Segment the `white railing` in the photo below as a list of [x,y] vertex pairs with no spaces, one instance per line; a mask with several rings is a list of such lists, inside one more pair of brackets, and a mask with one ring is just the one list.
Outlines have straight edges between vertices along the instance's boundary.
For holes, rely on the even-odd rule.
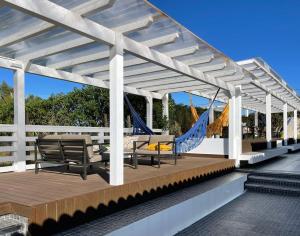
[[[57,126],[35,125],[26,125],[25,129],[26,133],[26,139],[25,137],[26,145],[26,160],[30,161],[34,160],[34,143],[39,134],[43,133],[54,134],[87,134],[91,135],[92,140],[96,143],[100,143],[109,142],[110,137],[108,132],[110,132],[109,127],[89,127],[67,126]],[[5,162],[9,162],[13,163],[15,159],[15,153],[17,150],[17,144],[16,146],[17,139],[15,134],[16,130],[16,126],[12,125],[0,124],[0,142],[0,172],[5,172],[13,170],[11,166],[1,167]],[[124,128],[124,134],[132,134],[132,128]],[[156,133],[160,133],[162,132],[161,128],[152,130]],[[32,168],[32,165],[28,165],[28,168]]]
[[16,143],[16,138],[15,134],[16,130],[16,126],[14,125],[0,125],[0,150],[0,164],[6,162],[11,163],[14,161],[15,157],[15,152],[17,148]]

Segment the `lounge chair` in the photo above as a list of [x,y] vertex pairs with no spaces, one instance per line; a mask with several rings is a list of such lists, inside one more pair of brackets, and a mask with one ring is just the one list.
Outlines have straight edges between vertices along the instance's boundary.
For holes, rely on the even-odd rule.
[[[175,136],[173,135],[153,135],[147,140],[140,140],[134,141],[133,154],[133,156],[135,168],[137,168],[138,164],[138,157],[141,156],[150,156],[151,158],[151,163],[153,166],[154,162],[154,158],[158,158],[158,166],[160,169],[160,159],[163,157],[170,158],[168,157],[174,158],[174,162],[175,166],[177,163],[177,159],[175,143]],[[166,147],[166,145],[170,146],[170,150],[164,150],[162,149]],[[155,146],[155,148],[153,151],[153,146]]]
[[[63,164],[67,166],[68,169],[70,165],[77,166],[81,166],[83,169],[83,178],[85,181],[87,174],[87,168],[99,164],[104,161],[106,166],[108,160],[102,158],[101,153],[101,147],[97,154],[93,150],[93,146],[91,138],[89,135],[48,135],[41,138],[36,139],[35,152],[35,173],[38,174],[38,164],[47,162],[50,163],[56,163]],[[38,149],[41,155],[41,159],[37,159],[37,153]]]
[[[135,141],[142,142],[148,142],[150,136],[148,135],[136,135],[132,136],[125,136],[124,139],[124,146],[123,148],[124,158],[129,157],[130,157],[131,163],[135,162],[133,160],[133,155],[134,143]],[[105,146],[107,145],[107,143],[105,144],[101,144],[102,149],[103,151],[102,156],[109,161],[110,156],[110,152],[109,147]]]

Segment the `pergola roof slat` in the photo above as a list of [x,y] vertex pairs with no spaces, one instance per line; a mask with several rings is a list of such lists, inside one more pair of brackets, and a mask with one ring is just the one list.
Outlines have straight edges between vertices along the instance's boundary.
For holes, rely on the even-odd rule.
[[268,65],[262,60],[258,58],[235,62],[179,24],[168,16],[144,0],[92,0],[84,1],[80,0],[64,1],[34,0],[2,0],[2,14],[7,12],[10,17],[16,14],[16,18],[12,20],[2,19],[6,25],[2,25],[3,30],[0,34],[0,56],[17,59],[8,63],[1,62],[6,66],[14,68],[21,64],[26,70],[40,73],[47,76],[55,76],[64,75],[65,80],[75,81],[70,78],[71,73],[79,83],[94,84],[108,88],[109,80],[109,65],[110,47],[119,42],[124,50],[124,84],[126,88],[136,94],[159,97],[166,93],[181,91],[211,96],[215,88],[222,88],[218,100],[225,101],[236,85],[241,86],[244,106],[264,112],[265,96],[271,93],[274,111],[282,110],[283,104],[288,103],[288,109],[300,109],[300,100],[296,92],[288,87],[285,81]]

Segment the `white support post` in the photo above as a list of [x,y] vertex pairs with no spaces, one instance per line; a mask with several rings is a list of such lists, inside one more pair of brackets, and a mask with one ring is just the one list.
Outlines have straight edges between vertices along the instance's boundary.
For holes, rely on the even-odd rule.
[[26,137],[25,128],[25,74],[24,70],[19,69],[14,72],[14,123],[16,127],[16,132],[14,135],[16,136],[17,140],[15,143],[16,150],[15,155],[14,164],[13,162],[14,170],[17,172],[21,172],[26,170],[26,148],[25,135]]
[[110,148],[110,185],[122,185],[124,182],[124,175],[123,164],[124,160],[123,153],[123,127],[124,123],[123,92],[124,88],[123,67],[123,43],[121,34],[116,34],[116,44],[110,48],[110,61],[109,65],[110,71]]
[[153,128],[153,98],[151,97],[146,97],[146,104],[147,102],[146,109],[146,122],[147,126],[151,129]]
[[271,143],[272,137],[271,115],[272,110],[271,105],[271,94],[267,94],[266,97],[266,137],[267,145],[268,149],[271,149],[272,147]]
[[249,117],[249,110],[247,109],[245,109],[245,117],[249,118],[247,117]]
[[242,152],[242,134],[241,130],[242,120],[241,91],[241,86],[236,86],[234,91],[229,99],[229,159],[234,159],[236,163],[236,167],[239,167],[240,163],[239,158]]
[[254,123],[255,127],[258,127],[258,113],[259,115],[258,111],[255,111],[254,118]]
[[[163,116],[167,118],[168,122],[169,120],[169,94],[165,94],[162,99],[163,115]],[[165,133],[166,134],[168,135],[169,134],[169,130],[166,130]]]
[[288,120],[287,122],[288,117],[286,116],[288,116],[287,109],[288,107],[286,102],[283,106],[283,133],[284,145],[287,146],[288,142],[288,122],[287,124]]
[[254,128],[255,126],[254,133],[255,137],[259,136],[258,135],[258,115],[259,115],[258,111],[255,111],[254,116]]
[[294,129],[293,133],[295,134],[293,134],[294,138],[294,142],[297,143],[298,137],[298,119],[297,110],[294,110],[294,127],[293,131]]
[[[209,112],[209,124],[212,124],[214,121],[214,105],[213,103]],[[209,103],[213,102],[212,101],[212,100],[211,98]]]

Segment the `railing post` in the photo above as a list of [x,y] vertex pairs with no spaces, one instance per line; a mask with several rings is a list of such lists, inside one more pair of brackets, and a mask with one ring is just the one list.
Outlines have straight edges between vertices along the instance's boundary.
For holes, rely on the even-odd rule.
[[123,42],[121,34],[116,33],[116,44],[110,48],[109,76],[110,78],[110,148],[110,185],[122,185],[124,181],[124,175],[123,164],[124,160],[123,151],[123,134],[124,118],[123,103],[124,105],[123,96],[124,89],[123,66]]
[[15,135],[17,140],[15,143],[16,150],[15,155],[14,164],[13,162],[14,170],[17,172],[25,171],[26,169],[26,145],[25,138],[26,134],[25,129],[25,90],[24,86],[25,80],[25,74],[24,70],[20,69],[16,69],[14,73],[14,124],[16,128],[16,130]]
[[102,131],[101,130],[98,134],[99,139],[99,143],[104,143],[104,132]]

